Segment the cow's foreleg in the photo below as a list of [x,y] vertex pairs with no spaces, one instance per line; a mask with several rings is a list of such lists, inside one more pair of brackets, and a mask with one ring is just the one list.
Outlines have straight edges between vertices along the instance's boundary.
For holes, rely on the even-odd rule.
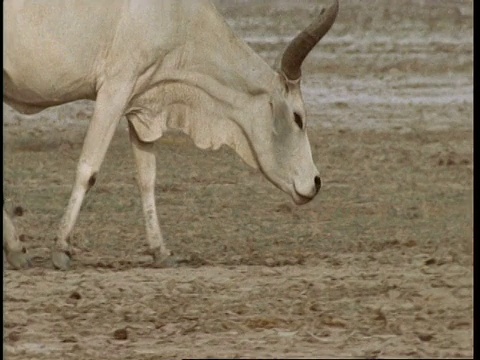
[[94,113],[87,130],[80,158],[77,166],[76,177],[70,198],[65,212],[60,224],[60,227],[52,251],[52,261],[55,267],[59,269],[65,270],[69,268],[71,256],[69,238],[78,216],[85,194],[95,183],[96,177],[118,124],[124,113],[125,108],[130,96],[131,87],[129,87],[124,84],[118,84],[114,86],[103,87],[98,93]]
[[139,139],[133,126],[129,122],[129,134],[137,170],[137,181],[140,192],[144,217],[149,250],[154,259],[154,264],[158,266],[171,266],[172,259],[170,257],[170,251],[167,249],[160,230],[155,201],[154,192],[156,173],[156,157],[154,151],[154,143],[147,143],[143,142]]
[[13,223],[12,220],[3,208],[3,247],[7,260],[10,265],[16,269],[26,268],[30,265],[30,261],[25,247],[20,241]]

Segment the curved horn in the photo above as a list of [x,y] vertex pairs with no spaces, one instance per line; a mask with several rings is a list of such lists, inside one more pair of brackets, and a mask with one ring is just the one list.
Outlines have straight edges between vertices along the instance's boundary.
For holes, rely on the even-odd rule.
[[281,70],[289,80],[298,80],[301,76],[301,64],[312,49],[329,30],[335,21],[339,7],[338,0],[335,0],[331,6],[327,10],[323,9],[318,17],[304,30],[295,37],[289,44],[282,55],[281,62]]

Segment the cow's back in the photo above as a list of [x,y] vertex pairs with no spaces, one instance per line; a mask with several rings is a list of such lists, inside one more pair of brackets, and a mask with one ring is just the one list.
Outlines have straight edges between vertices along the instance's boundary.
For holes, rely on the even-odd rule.
[[[122,74],[130,73],[130,78],[136,79],[153,63],[161,64],[165,55],[185,52],[181,48],[189,38],[193,42],[199,26],[191,24],[202,24],[202,31],[215,18],[216,13],[209,1],[173,0],[125,0],[109,1],[87,0],[5,0],[4,8],[4,100],[21,111],[35,112],[47,107],[83,98],[95,99],[96,92],[103,82],[108,80],[121,81]],[[178,65],[183,62],[175,58],[173,62]]]
[[94,97],[96,72],[107,52],[121,17],[123,1],[99,1],[95,0],[69,1],[51,0],[45,1],[25,0],[5,0],[4,5],[4,81],[5,97],[27,105],[45,107],[78,99]]

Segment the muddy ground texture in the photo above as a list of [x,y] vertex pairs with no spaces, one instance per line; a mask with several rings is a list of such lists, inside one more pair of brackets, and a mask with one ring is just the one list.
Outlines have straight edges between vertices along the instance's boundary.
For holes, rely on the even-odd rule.
[[[4,275],[4,354],[10,359],[149,359],[193,357],[472,357],[473,351],[472,124],[473,120],[472,1],[343,1],[336,24],[304,65],[304,88],[312,150],[322,176],[323,188],[313,203],[299,207],[226,148],[213,153],[199,150],[183,135],[170,134],[158,142],[158,176],[156,193],[160,222],[170,250],[185,259],[178,268],[158,269],[150,267],[132,156],[125,122],[121,123],[95,185],[86,198],[72,238],[75,249],[73,268],[67,272],[53,271],[48,252],[70,192],[92,103],[78,102],[26,118],[4,108],[4,194],[7,211],[18,214],[14,220],[32,258],[33,268],[19,272],[6,267]],[[216,1],[234,30],[272,63],[285,44],[321,7],[310,1]]]

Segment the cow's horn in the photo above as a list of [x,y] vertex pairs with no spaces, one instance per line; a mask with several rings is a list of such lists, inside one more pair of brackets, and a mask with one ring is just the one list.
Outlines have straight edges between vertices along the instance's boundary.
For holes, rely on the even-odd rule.
[[295,37],[289,44],[282,55],[281,62],[281,70],[289,80],[298,80],[301,76],[301,64],[312,49],[329,30],[335,21],[339,9],[338,0],[335,0],[331,6],[327,9],[323,9],[318,17],[304,30]]

